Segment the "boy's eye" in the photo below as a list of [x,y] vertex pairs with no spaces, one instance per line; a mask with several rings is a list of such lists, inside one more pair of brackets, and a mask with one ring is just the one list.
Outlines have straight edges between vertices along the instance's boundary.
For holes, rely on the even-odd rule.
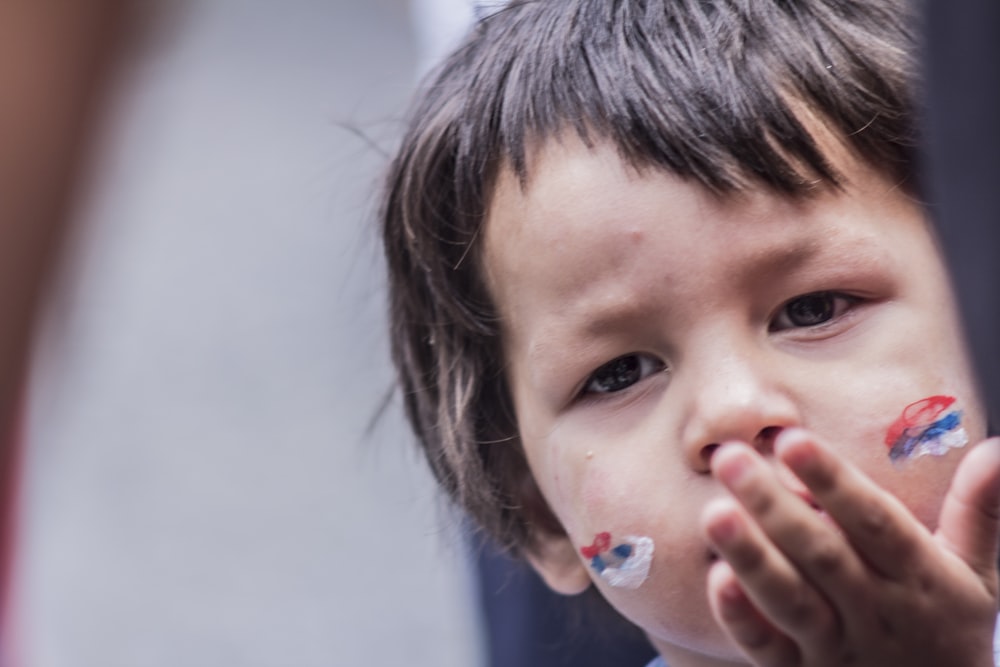
[[770,327],[771,331],[778,331],[794,328],[802,328],[819,326],[840,316],[854,303],[855,299],[845,295],[832,292],[817,292],[798,297],[785,304],[775,318]]
[[664,369],[664,363],[657,359],[648,355],[640,354],[629,354],[617,358],[605,364],[599,368],[590,376],[584,389],[584,394],[604,394],[622,391],[651,375]]

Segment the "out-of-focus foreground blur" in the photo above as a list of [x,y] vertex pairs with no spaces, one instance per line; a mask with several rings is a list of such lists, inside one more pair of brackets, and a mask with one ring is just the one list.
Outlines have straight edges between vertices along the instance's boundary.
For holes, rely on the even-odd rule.
[[468,667],[479,662],[478,634],[458,530],[445,514],[395,403],[368,432],[391,381],[383,316],[382,270],[373,222],[374,188],[417,72],[409,6],[403,0],[180,0],[165,3],[125,53],[100,127],[83,200],[45,317],[30,383],[9,630],[19,664],[26,667],[329,666],[405,664],[409,667]]

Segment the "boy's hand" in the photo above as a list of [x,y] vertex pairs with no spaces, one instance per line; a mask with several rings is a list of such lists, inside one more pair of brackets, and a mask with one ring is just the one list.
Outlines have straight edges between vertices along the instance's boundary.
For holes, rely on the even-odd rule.
[[721,557],[709,574],[708,595],[717,620],[754,664],[763,667],[847,665],[881,667],[892,665],[993,667],[993,631],[997,610],[998,510],[1000,506],[1000,439],[987,440],[968,453],[959,466],[942,506],[937,533],[931,534],[902,503],[802,430],[783,432],[776,444],[776,456],[802,481],[827,518],[781,483],[773,466],[747,445],[728,445],[717,451],[712,462],[713,472],[734,495],[711,503],[702,516],[705,532]]

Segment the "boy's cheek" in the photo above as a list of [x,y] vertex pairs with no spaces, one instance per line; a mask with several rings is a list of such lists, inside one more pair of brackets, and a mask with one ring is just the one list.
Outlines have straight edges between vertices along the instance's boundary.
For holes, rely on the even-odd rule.
[[[823,420],[815,422],[813,432],[834,452],[859,469],[881,487],[901,500],[920,521],[930,528],[935,526],[941,503],[956,468],[964,455],[985,434],[985,426],[975,396],[963,388],[962,399],[957,394],[942,415],[933,415],[919,424],[903,418],[904,414],[936,395],[951,396],[932,393],[939,387],[956,385],[922,378],[911,377],[898,387],[885,387],[880,396],[872,398],[867,404],[859,402],[838,416],[836,412],[829,413]],[[960,412],[960,429],[948,428],[946,433],[937,433],[930,426],[939,418],[944,418],[953,411]],[[900,425],[905,422],[911,430],[908,436],[914,439],[929,430],[923,442],[902,443],[906,438],[900,435]]]
[[552,469],[550,489],[546,494],[552,509],[574,541],[587,540],[588,536],[608,529],[606,524],[619,514],[613,499],[622,495],[615,491],[615,480],[612,472],[602,465],[601,458],[591,450],[581,455],[568,452],[551,462]]
[[573,525],[569,532],[581,558],[590,571],[591,578],[600,585],[614,589],[634,591],[645,587],[650,576],[657,550],[657,539],[663,536],[655,530],[659,520],[656,509],[661,503],[657,498],[644,498],[641,489],[646,488],[642,482],[627,476],[623,478],[616,476],[614,464],[604,465],[596,454],[588,458],[576,489],[576,510],[572,519]]
[[566,530],[572,533],[590,529],[589,522],[582,519],[607,505],[607,498],[614,495],[615,473],[610,466],[613,462],[602,445],[602,439],[572,423],[556,421],[555,425],[537,429],[533,438],[526,434],[522,436],[532,472],[551,508]]
[[636,478],[624,461],[616,460],[614,454],[588,449],[559,451],[559,447],[552,447],[553,458],[550,462],[549,483],[544,491],[551,508],[578,549],[585,549],[589,555],[580,552],[583,558],[588,560],[595,539],[604,532],[614,536],[645,535],[652,517],[645,515],[656,507],[657,500],[642,492],[647,487],[646,480]]

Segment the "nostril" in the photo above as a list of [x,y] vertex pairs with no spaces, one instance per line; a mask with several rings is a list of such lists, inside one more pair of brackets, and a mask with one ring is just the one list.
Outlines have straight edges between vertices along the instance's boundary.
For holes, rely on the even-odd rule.
[[710,469],[711,459],[718,450],[720,446],[718,443],[712,443],[704,446],[701,451],[702,462],[706,469]]
[[769,426],[762,429],[758,434],[754,443],[759,452],[773,452],[775,440],[782,430],[781,426]]

